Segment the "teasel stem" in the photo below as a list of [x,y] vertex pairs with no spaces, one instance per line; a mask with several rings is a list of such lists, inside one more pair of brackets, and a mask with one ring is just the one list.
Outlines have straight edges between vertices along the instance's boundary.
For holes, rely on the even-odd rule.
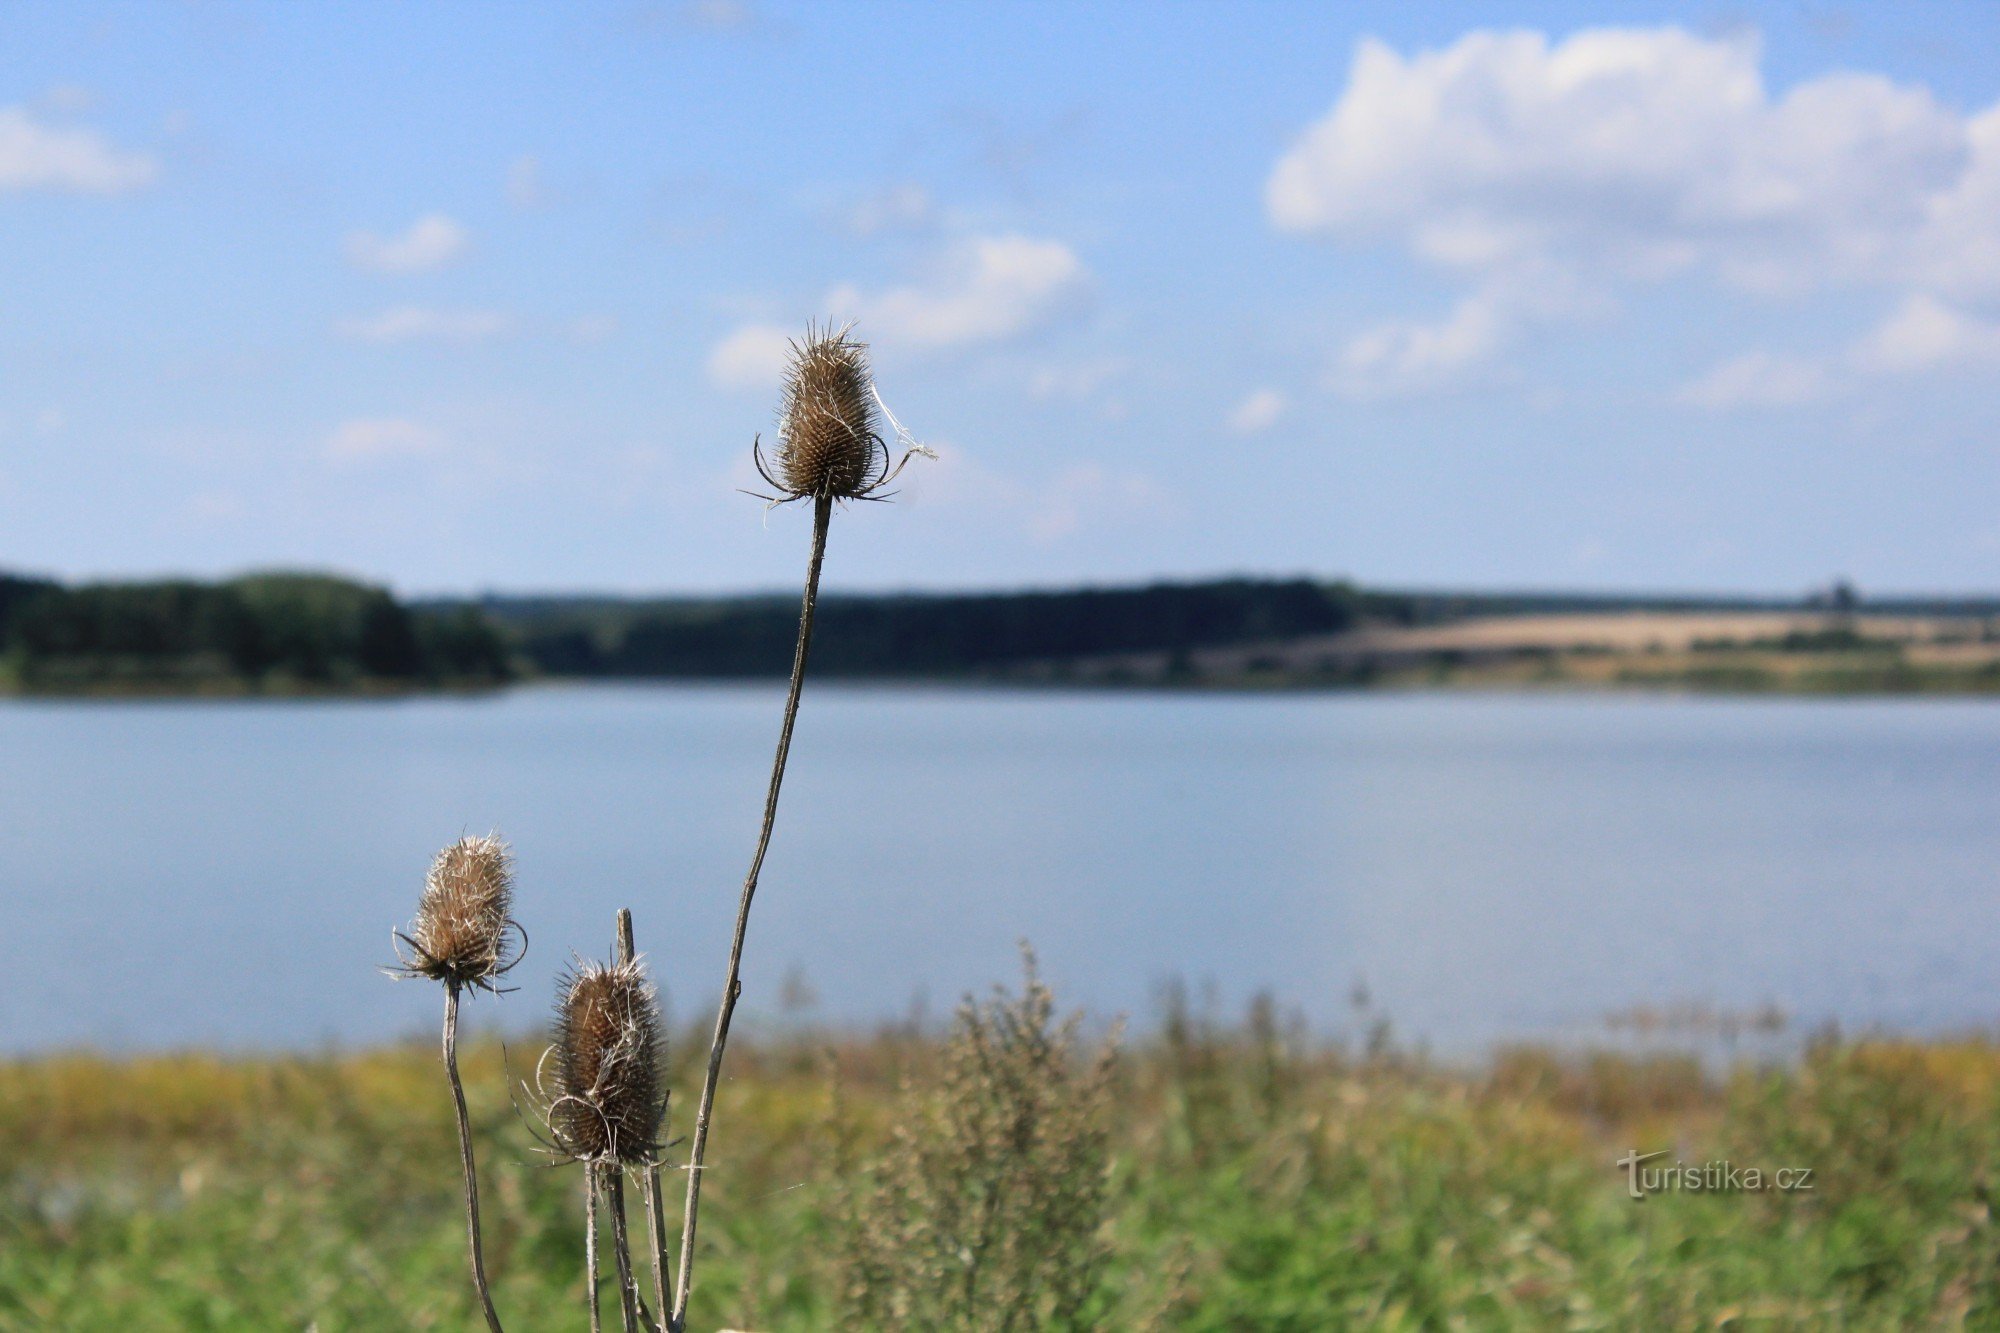
[[586,1201],[586,1244],[585,1248],[586,1294],[590,1333],[601,1333],[598,1282],[599,1265],[596,1215],[597,1207],[597,1167],[595,1163],[585,1162]]
[[619,1282],[623,1333],[640,1333],[638,1318],[638,1291],[630,1254],[626,1215],[623,1170],[614,1163],[606,1166],[604,1174],[613,1235],[615,1264]]
[[457,1044],[459,985],[456,981],[447,981],[442,1044],[444,1062],[453,1095],[464,1176],[472,1275],[490,1333],[504,1333],[490,1294],[484,1265],[477,1182],[468,1113],[457,1061]]
[[661,1318],[669,1317],[667,1286],[668,1257],[661,1170],[656,1160],[648,1165],[643,1181],[644,1203],[648,1218],[655,1300]]
[[[648,1236],[656,1307],[662,1317],[666,1317],[669,1311],[666,1289],[667,1255],[659,1163],[655,1160],[648,1163],[642,1182],[643,1202],[649,1223]],[[619,965],[630,965],[636,957],[631,910],[622,907],[617,914],[615,956]],[[641,1299],[639,1303],[642,1322],[649,1331],[659,1327]],[[619,1226],[623,1226],[622,1200],[619,1212]]]
[[689,1175],[673,1311],[668,1326],[671,1333],[684,1333],[691,1286],[702,1172],[713,1105],[734,1007],[741,991],[740,970],[748,917],[774,827],[780,791],[801,697],[833,501],[831,494],[815,496],[812,544],[801,610],[799,632],[784,716],[768,789],[759,839],[740,897],[726,977],[695,1120],[688,1167]]

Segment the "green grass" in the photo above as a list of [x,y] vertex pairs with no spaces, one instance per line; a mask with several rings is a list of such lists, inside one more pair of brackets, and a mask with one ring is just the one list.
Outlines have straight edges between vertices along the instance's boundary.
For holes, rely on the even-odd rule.
[[[1265,1025],[1261,1035],[1171,1028],[1171,1038],[1127,1050],[1111,1105],[1110,1276],[1098,1313],[1106,1328],[1857,1329],[2000,1327],[2000,1239],[1991,1210],[2000,1146],[2000,1049],[1982,1042],[1822,1044],[1787,1066],[1707,1078],[1692,1062],[1507,1052],[1477,1071],[1446,1071],[1407,1058],[1288,1052]],[[0,1330],[473,1328],[448,1098],[431,1048],[408,1047],[313,1058],[47,1058],[0,1065]],[[833,1327],[841,1165],[882,1142],[900,1078],[934,1073],[937,1044],[890,1037],[838,1043],[838,1095],[819,1044],[801,1039],[735,1047],[716,1113],[693,1330]],[[509,1102],[497,1045],[466,1052],[498,1306],[512,1330],[581,1328],[578,1170],[545,1166]],[[1630,1148],[1764,1167],[1813,1167],[1811,1193],[1625,1195],[1614,1160]],[[683,1120],[693,1080],[680,1066],[676,1115]]]

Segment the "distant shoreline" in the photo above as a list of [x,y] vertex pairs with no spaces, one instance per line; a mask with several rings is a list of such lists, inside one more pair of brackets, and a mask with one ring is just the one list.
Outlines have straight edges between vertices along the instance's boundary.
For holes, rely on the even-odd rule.
[[[949,686],[1236,692],[1407,690],[1637,691],[1757,696],[2000,695],[2000,601],[1900,599],[1867,604],[1845,584],[1793,603],[1747,599],[1380,591],[1336,580],[1235,579],[1007,593],[830,594],[822,599],[812,662],[817,682],[923,682]],[[0,694],[33,699],[383,699],[475,694],[531,681],[751,682],[783,679],[796,643],[797,606],[761,596],[711,598],[505,597],[402,603],[384,589],[324,574],[262,574],[211,584],[183,581],[70,585],[0,576]]]

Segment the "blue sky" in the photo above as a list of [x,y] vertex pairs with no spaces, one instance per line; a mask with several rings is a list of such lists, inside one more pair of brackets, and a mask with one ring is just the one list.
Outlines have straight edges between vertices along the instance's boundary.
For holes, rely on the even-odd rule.
[[76,576],[337,567],[415,592],[520,589],[722,590],[790,585],[803,559],[803,517],[744,498],[751,435],[770,431],[776,351],[810,317],[856,318],[896,414],[942,456],[914,467],[900,498],[838,519],[827,578],[849,588],[1044,585],[1228,572],[1349,574],[1372,584],[1797,590],[1843,573],[1878,591],[2000,588],[2000,9],[1989,5],[790,5],[716,1],[652,5],[13,4],[0,11],[0,566]]

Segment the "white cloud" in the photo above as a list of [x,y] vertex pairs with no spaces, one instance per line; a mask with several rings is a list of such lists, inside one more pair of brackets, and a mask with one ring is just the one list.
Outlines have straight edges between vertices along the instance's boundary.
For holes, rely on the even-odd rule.
[[707,372],[712,382],[725,389],[748,390],[773,388],[781,382],[790,352],[794,330],[776,325],[759,323],[743,326],[735,331],[713,350],[707,362]]
[[61,114],[85,114],[98,109],[99,99],[90,88],[74,84],[57,84],[46,89],[39,100],[41,106]]
[[21,108],[0,108],[0,192],[38,190],[107,195],[129,192],[148,185],[158,176],[158,163],[150,156],[117,148],[96,131],[84,128],[51,126],[38,121]]
[[689,0],[682,9],[683,18],[692,27],[713,32],[737,32],[752,28],[758,24],[758,13],[755,7],[746,0]]
[[1929,294],[1912,295],[1856,347],[1853,357],[1860,368],[1878,373],[1900,374],[1971,365],[2000,364],[2000,322],[1985,320],[1953,308]]
[[913,476],[904,493],[914,504],[952,512],[957,522],[976,524],[991,521],[1039,546],[1056,544],[1080,532],[1123,528],[1131,525],[1173,520],[1181,512],[1173,497],[1148,474],[1091,463],[1075,464],[1033,479],[997,472],[956,444],[940,440],[937,460]]
[[1444,320],[1431,323],[1399,320],[1365,331],[1346,342],[1337,355],[1327,377],[1328,387],[1345,397],[1360,399],[1396,396],[1446,388],[1462,380],[1468,372],[1491,358],[1512,330],[1501,300],[1484,291],[1461,300]]
[[400,305],[374,315],[344,319],[335,326],[341,336],[360,341],[380,343],[398,343],[429,340],[455,342],[472,342],[504,337],[516,332],[517,324],[513,317],[501,311],[472,309],[446,310]]
[[[1352,339],[1336,361],[1335,385],[1356,394],[1437,387],[1464,378],[1531,327],[1613,301],[1620,289],[1694,275],[1739,290],[1780,297],[1836,287],[1950,295],[1965,302],[2000,298],[2000,105],[1969,117],[1939,102],[1927,88],[1865,73],[1831,72],[1775,92],[1764,83],[1759,40],[1750,35],[1710,38],[1670,28],[1585,30],[1558,41],[1536,32],[1471,31],[1446,47],[1405,56],[1374,39],[1360,43],[1339,101],[1276,162],[1264,195],[1276,227],[1350,244],[1389,244],[1470,284],[1471,292],[1442,323],[1394,323]],[[1812,393],[1797,361],[1745,359],[1687,387],[1683,396],[1762,401]],[[1567,301],[1541,304],[1536,292],[1551,282],[1570,291]]]
[[1714,411],[1725,411],[1748,407],[1789,407],[1822,400],[1836,388],[1826,368],[1814,360],[1759,351],[1754,351],[1725,362],[1686,385],[1675,395],[1681,403]]
[[524,210],[545,207],[551,202],[551,195],[545,179],[541,161],[536,154],[523,154],[510,164],[506,175],[505,190],[508,200],[513,206]]
[[1128,521],[1135,517],[1168,515],[1173,510],[1167,496],[1160,486],[1144,474],[1106,468],[1096,464],[1081,464],[1061,470],[1041,491],[1027,495],[1026,523],[1029,535],[1039,543],[1053,543],[1088,526],[1101,526],[1101,520]]
[[450,263],[461,256],[468,246],[471,234],[460,224],[444,214],[432,213],[419,218],[402,234],[386,237],[367,231],[353,232],[346,238],[345,249],[349,261],[357,267],[378,272],[403,274],[431,271]]
[[336,461],[347,462],[366,461],[389,457],[429,453],[442,447],[444,441],[436,432],[406,418],[364,418],[350,420],[337,427],[326,440],[326,455]]
[[1036,368],[1028,378],[1028,391],[1034,398],[1042,400],[1057,398],[1085,399],[1093,396],[1129,371],[1134,363],[1129,357],[1108,356]]
[[1929,294],[1917,293],[1906,298],[1880,324],[1842,351],[1819,358],[1754,351],[1727,361],[1682,387],[1675,396],[1682,404],[1720,411],[1746,407],[1785,407],[1821,401],[1844,393],[1869,379],[2000,366],[2000,320],[1986,319],[1954,307]]
[[568,336],[575,342],[589,344],[605,342],[617,335],[621,326],[620,321],[616,315],[604,313],[579,316],[568,321],[566,328]]
[[[1923,88],[1855,72],[1822,75],[1773,98],[1763,81],[1755,38],[1710,39],[1667,29],[1583,31],[1555,44],[1538,32],[1470,32],[1448,48],[1405,58],[1375,40],[1361,44],[1341,100],[1279,160],[1265,196],[1272,220],[1284,229],[1359,241],[1406,236],[1414,254],[1449,267],[1486,270],[1526,259],[1559,260],[1600,274],[1652,280],[1700,266],[1737,285],[1764,291],[1846,282],[1901,282],[2000,240],[2000,218],[1974,206],[2000,170],[2000,126],[1959,116]],[[1948,236],[1971,219],[1973,235]]]
[[[1008,341],[1042,329],[1078,307],[1089,287],[1089,272],[1074,252],[1060,242],[1015,236],[976,238],[953,249],[934,282],[869,293],[852,284],[839,285],[826,295],[821,306],[838,320],[855,322],[868,342],[898,342],[917,349],[961,348]],[[796,328],[755,321],[739,327],[712,351],[706,366],[711,382],[728,389],[768,388],[780,380]],[[1033,391],[1044,397],[1076,388],[1076,374],[1101,372],[1096,382],[1124,367],[1121,361],[1107,371],[1096,365],[1035,376]]]
[[831,310],[864,324],[870,338],[928,348],[943,348],[1004,341],[1041,329],[1077,307],[1088,288],[1090,274],[1081,260],[1069,247],[1058,241],[1012,235],[972,239],[956,249],[935,282],[869,294],[850,284],[835,289],[826,300]]
[[844,220],[848,230],[857,236],[867,238],[887,232],[921,230],[933,224],[937,213],[935,203],[929,192],[921,185],[905,182],[888,187],[859,201],[848,210]]
[[1230,414],[1227,420],[1227,427],[1232,434],[1243,435],[1257,434],[1269,429],[1281,419],[1289,405],[1286,395],[1274,388],[1258,388],[1245,397]]

